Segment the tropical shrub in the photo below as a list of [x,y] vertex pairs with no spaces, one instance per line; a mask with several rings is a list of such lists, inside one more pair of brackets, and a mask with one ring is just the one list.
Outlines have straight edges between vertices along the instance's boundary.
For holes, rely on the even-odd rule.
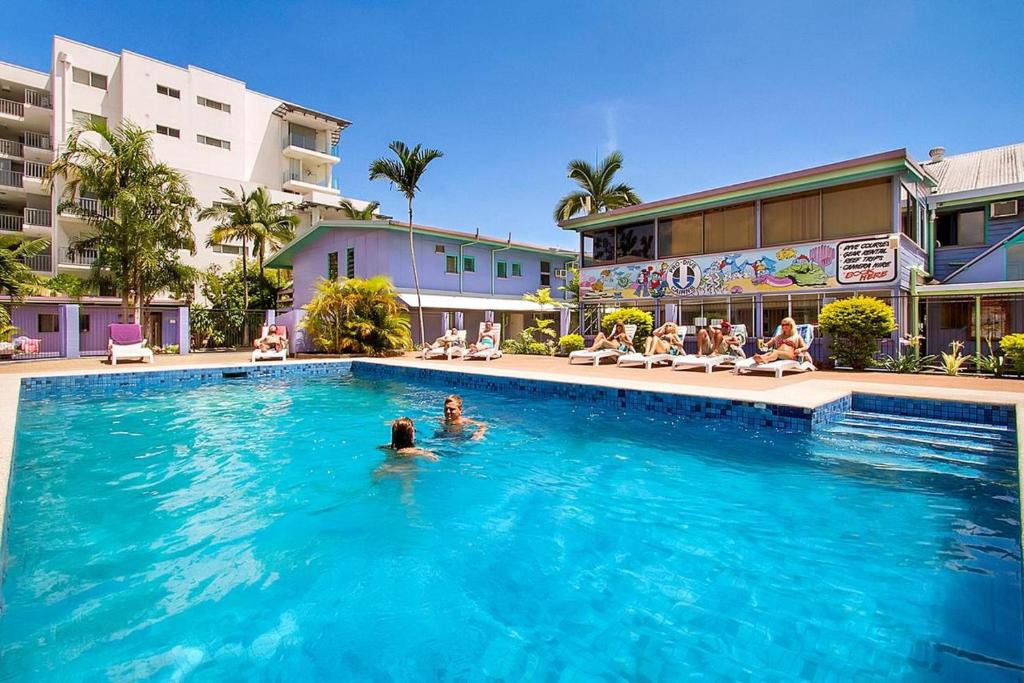
[[991,338],[986,337],[985,342],[988,353],[979,353],[975,359],[975,365],[980,372],[993,374],[998,376],[1002,373],[1006,358],[995,353],[994,349],[994,345]]
[[635,308],[623,308],[605,315],[602,319],[602,331],[607,333],[614,328],[615,324],[620,322],[626,325],[637,325],[637,330],[633,338],[633,346],[642,350],[646,338],[653,332],[653,316],[648,312]]
[[[557,334],[553,328],[555,321],[550,319],[543,319],[539,318],[534,320],[535,325],[524,329],[517,338],[507,339],[501,346],[502,353],[540,355],[552,355],[555,349],[554,338]],[[538,342],[537,335],[541,336],[544,340]]]
[[960,341],[954,341],[950,343],[951,353],[941,352],[941,362],[938,367],[941,371],[950,376],[955,376],[959,374],[965,362],[969,360],[969,356],[965,356],[961,354],[964,344]]
[[307,314],[299,325],[319,349],[329,353],[353,353],[379,356],[411,347],[409,320],[407,312],[399,302],[389,279],[383,276],[375,276],[367,279],[351,278],[342,281],[321,279],[316,284],[316,293],[311,302],[303,307]]
[[831,358],[839,365],[846,365],[856,370],[861,370],[874,364],[873,357],[878,350],[880,338],[890,334],[896,329],[892,307],[877,298],[862,296],[855,296],[849,298],[837,300],[823,307],[819,317],[819,329],[822,333],[831,337]]
[[44,286],[51,291],[66,295],[70,297],[79,297],[88,294],[91,288],[87,282],[68,273],[60,273],[51,277],[45,281]]
[[936,361],[937,357],[933,355],[918,355],[912,352],[909,352],[899,356],[887,356],[881,361],[880,365],[891,372],[906,374],[918,373],[933,365]]
[[1010,366],[1018,373],[1024,371],[1024,333],[1016,333],[1005,336],[1000,340],[999,345],[1006,359],[1006,364]]
[[585,344],[583,337],[578,334],[571,334],[560,337],[558,344],[562,352],[567,354],[584,348]]
[[526,347],[526,353],[530,355],[551,355],[551,347],[543,342],[529,342]]

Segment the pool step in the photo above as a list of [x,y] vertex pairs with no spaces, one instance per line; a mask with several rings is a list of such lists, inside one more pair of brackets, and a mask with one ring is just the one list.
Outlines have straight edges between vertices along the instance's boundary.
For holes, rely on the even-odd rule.
[[932,418],[925,418],[851,410],[845,414],[844,419],[853,420],[869,421],[873,424],[900,425],[915,427],[928,431],[939,429],[956,433],[987,434],[1000,435],[1012,442],[1015,434],[1010,427],[972,422],[951,422],[947,421],[939,422]]

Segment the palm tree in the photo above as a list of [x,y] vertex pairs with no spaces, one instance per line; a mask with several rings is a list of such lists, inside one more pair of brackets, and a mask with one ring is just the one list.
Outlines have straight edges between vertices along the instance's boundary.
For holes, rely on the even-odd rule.
[[[49,241],[44,238],[23,241],[13,236],[0,236],[0,293],[6,294],[13,303],[14,298],[28,293],[32,286],[38,283],[38,278],[24,261],[36,255],[48,247]],[[8,341],[16,330],[11,324],[10,310],[5,306],[0,306],[0,341]]]
[[367,221],[372,220],[376,217],[376,213],[380,206],[380,203],[376,201],[371,201],[364,208],[359,209],[348,199],[342,199],[339,203],[339,207],[343,213],[351,220]]
[[557,222],[565,221],[580,213],[591,215],[608,210],[639,204],[641,200],[633,188],[623,183],[613,183],[613,177],[622,168],[623,158],[621,152],[615,151],[610,154],[596,167],[583,160],[572,160],[568,166],[568,177],[576,182],[582,189],[567,194],[560,199],[555,209],[554,216]]
[[310,303],[303,307],[306,313],[299,325],[319,348],[329,353],[366,353],[372,355],[384,355],[390,351],[408,348],[411,342],[408,317],[397,299],[391,282],[385,276],[376,276],[368,279],[350,278],[344,280],[322,279],[315,284],[316,292]]
[[298,217],[290,213],[291,205],[287,203],[272,203],[266,188],[260,187],[248,194],[241,187],[239,193],[222,186],[223,200],[200,211],[199,220],[212,219],[220,221],[211,231],[207,240],[207,246],[229,242],[242,242],[242,254],[243,308],[248,311],[249,300],[248,259],[250,255],[259,259],[260,278],[263,278],[263,264],[267,247],[275,248],[293,238],[295,226],[299,223]]
[[[195,251],[191,217],[198,206],[183,174],[153,158],[149,132],[128,120],[112,131],[103,121],[93,121],[72,130],[61,153],[44,174],[48,182],[59,176],[66,182],[57,211],[76,214],[85,220],[93,231],[70,244],[71,252],[94,250],[97,256],[93,264],[94,279],[109,277],[120,291],[125,320],[134,308],[137,322],[142,323],[143,306],[159,291],[166,269],[179,263],[179,250]],[[81,191],[90,192],[97,201],[87,202],[78,200]]]
[[372,162],[369,168],[369,180],[385,179],[406,197],[408,204],[408,221],[410,254],[416,294],[420,339],[421,344],[425,343],[425,329],[417,266],[415,257],[413,223],[413,200],[419,188],[419,182],[429,163],[443,156],[441,151],[422,147],[418,144],[411,149],[402,141],[393,141],[388,147],[398,158],[380,158]]

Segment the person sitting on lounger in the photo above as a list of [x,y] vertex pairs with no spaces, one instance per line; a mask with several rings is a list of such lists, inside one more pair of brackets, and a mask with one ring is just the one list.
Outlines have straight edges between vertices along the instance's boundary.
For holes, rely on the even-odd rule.
[[278,329],[276,325],[270,325],[266,335],[257,340],[257,344],[260,351],[265,352],[272,350],[279,352],[283,350],[284,346],[284,339],[278,334]]
[[667,322],[653,331],[651,336],[646,341],[644,354],[648,356],[652,355],[665,354],[676,356],[685,354],[682,340],[679,336],[677,326],[672,322]]
[[808,349],[807,345],[797,330],[795,321],[788,316],[781,321],[781,333],[764,344],[766,353],[754,354],[753,359],[758,364],[772,362],[778,360],[798,360]]
[[698,331],[697,338],[698,356],[708,356],[727,354],[729,347],[724,334],[722,327],[715,327],[708,323],[705,327]]
[[440,348],[446,350],[451,347],[460,345],[461,342],[457,328],[451,328],[442,336],[437,338],[434,342],[429,345],[429,348],[434,349]]
[[636,351],[626,331],[624,323],[618,321],[615,325],[611,333],[607,336],[600,332],[596,336],[594,342],[587,350],[591,352],[595,352],[604,349],[615,349],[623,353]]
[[487,430],[487,425],[482,422],[463,416],[463,399],[458,395],[452,394],[445,399],[443,410],[443,430],[451,435],[464,434],[467,427],[473,428],[471,439],[476,440],[482,439]]
[[392,422],[391,443],[380,447],[399,457],[411,458],[416,457],[422,457],[428,460],[439,460],[435,454],[427,450],[417,447],[415,443],[415,425],[409,417],[401,417]]
[[493,328],[493,323],[487,320],[484,324],[484,328],[477,343],[473,344],[469,347],[469,352],[474,353],[486,350],[494,349],[497,342],[497,333]]

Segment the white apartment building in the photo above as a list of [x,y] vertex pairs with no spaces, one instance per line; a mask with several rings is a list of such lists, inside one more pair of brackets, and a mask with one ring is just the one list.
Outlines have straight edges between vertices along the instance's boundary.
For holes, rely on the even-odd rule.
[[[55,35],[49,74],[0,62],[0,234],[50,238],[51,252],[31,259],[32,268],[42,274],[69,273],[87,276],[95,255],[70,252],[67,247],[90,228],[80,217],[56,212],[63,188],[58,180],[52,187],[41,180],[44,170],[75,125],[99,116],[113,128],[126,119],[154,132],[152,139],[156,158],[184,172],[201,207],[221,199],[221,186],[249,191],[261,185],[269,189],[274,201],[288,201],[300,208],[300,233],[324,217],[333,217],[341,195],[331,172],[340,159],[337,150],[340,134],[350,124],[346,120],[246,89],[244,82],[193,66],[179,67],[127,51],[117,54]],[[242,249],[236,244],[205,246],[212,222],[195,222],[196,255],[183,255],[183,260],[202,269],[214,263],[227,269]],[[75,201],[92,202],[87,195]]]

